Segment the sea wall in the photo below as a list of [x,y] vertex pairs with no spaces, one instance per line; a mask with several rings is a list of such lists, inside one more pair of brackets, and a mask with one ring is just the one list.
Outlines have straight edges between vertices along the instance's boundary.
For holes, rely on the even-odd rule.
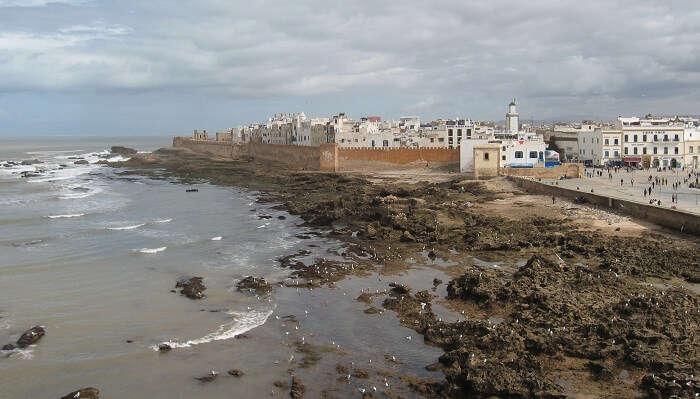
[[451,165],[459,165],[459,149],[435,148],[338,148],[338,170],[345,171],[369,171],[387,169],[408,169],[420,167]]
[[558,165],[552,168],[501,168],[501,175],[528,177],[550,179],[555,179],[565,175],[572,178],[581,178],[584,170],[583,164],[577,163],[565,163],[567,164]]
[[593,193],[583,192],[542,183],[525,178],[517,177],[508,177],[517,185],[528,192],[571,199],[582,196],[589,203],[605,208],[611,209],[626,215],[648,221],[658,225],[691,234],[700,235],[700,215],[693,213],[662,207],[640,203]]
[[284,164],[296,168],[308,170],[319,170],[320,162],[320,147],[316,146],[303,146],[274,144],[252,143],[247,143],[248,153],[251,158],[262,161]]
[[247,156],[247,149],[244,145],[234,144],[229,142],[225,142],[209,140],[196,140],[184,137],[175,137],[173,140],[173,147],[180,148],[186,148],[199,153],[212,155],[212,156],[229,160],[243,158]]
[[208,140],[196,140],[184,137],[175,137],[173,140],[173,147],[182,148],[186,148],[201,154],[207,154],[219,158],[228,160],[249,158],[265,162],[269,162],[286,165],[294,168],[310,170],[318,170],[320,165],[320,147],[312,146],[300,146],[256,143],[248,143],[240,144],[227,142]]

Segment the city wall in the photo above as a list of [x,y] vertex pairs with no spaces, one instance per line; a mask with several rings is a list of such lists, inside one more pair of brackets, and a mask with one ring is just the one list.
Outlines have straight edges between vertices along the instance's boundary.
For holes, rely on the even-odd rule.
[[508,178],[528,192],[550,196],[555,196],[572,200],[577,197],[584,197],[588,203],[614,210],[629,216],[649,221],[655,224],[690,234],[700,235],[700,215],[693,213],[634,202],[626,200],[597,194],[578,191],[557,186],[553,186],[524,178],[512,176]]
[[218,158],[229,160],[243,158],[247,156],[247,149],[242,146],[224,142],[209,140],[194,140],[190,138],[182,137],[175,137],[173,140],[173,147],[180,148],[187,148],[197,153],[208,154]]
[[408,169],[450,165],[459,165],[459,149],[435,148],[338,148],[337,152],[338,162],[338,170],[343,171],[363,171]]
[[583,164],[573,163],[568,163],[566,164],[558,165],[552,168],[501,168],[501,175],[528,177],[550,179],[556,179],[565,175],[572,178],[578,178],[582,177],[584,169]]

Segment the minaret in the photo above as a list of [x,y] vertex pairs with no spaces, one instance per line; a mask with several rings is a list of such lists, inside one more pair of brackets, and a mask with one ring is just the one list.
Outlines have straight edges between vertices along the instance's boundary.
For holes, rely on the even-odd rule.
[[510,133],[518,133],[519,129],[519,115],[516,108],[517,104],[514,98],[513,100],[509,105],[508,111],[506,114],[506,130]]

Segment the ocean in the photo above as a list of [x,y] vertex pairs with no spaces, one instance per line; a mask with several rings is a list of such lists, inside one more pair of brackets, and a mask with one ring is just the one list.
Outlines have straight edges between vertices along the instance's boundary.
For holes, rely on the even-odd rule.
[[[274,283],[284,280],[289,273],[275,259],[305,249],[310,253],[298,259],[310,263],[314,258],[337,256],[342,244],[319,236],[296,237],[311,232],[299,218],[277,209],[274,204],[256,202],[260,194],[233,187],[220,187],[201,182],[187,186],[171,178],[149,177],[98,164],[99,160],[118,161],[127,157],[108,153],[110,145],[122,145],[146,152],[170,145],[170,137],[64,137],[0,140],[0,346],[14,342],[22,332],[36,325],[44,326],[47,334],[37,344],[21,350],[0,351],[0,398],[52,398],[89,385],[100,389],[104,397],[155,398],[225,397],[254,398],[273,395],[290,395],[272,383],[290,380],[290,371],[303,356],[294,345],[301,339],[329,348],[315,368],[294,371],[316,381],[336,377],[334,366],[339,361],[363,362],[368,368],[383,367],[422,376],[440,376],[422,368],[435,361],[442,351],[405,338],[416,333],[399,325],[394,315],[364,316],[364,305],[353,300],[365,289],[386,289],[386,283],[377,276],[347,278],[335,287],[310,291],[276,286],[272,294],[264,297],[237,291],[234,284],[248,274]],[[178,278],[201,275],[207,287],[204,300],[192,300],[172,291]],[[338,392],[352,392],[373,382],[353,380],[341,385]],[[215,371],[221,374],[217,380],[206,385],[193,378]],[[229,377],[225,371],[236,368],[246,372],[242,378]],[[404,361],[396,363],[382,363],[389,352]],[[164,354],[156,351],[160,343],[168,343],[174,349]],[[311,398],[323,384],[310,384]],[[413,275],[417,281],[430,281],[418,271]],[[41,163],[22,165],[20,161],[36,159]]]

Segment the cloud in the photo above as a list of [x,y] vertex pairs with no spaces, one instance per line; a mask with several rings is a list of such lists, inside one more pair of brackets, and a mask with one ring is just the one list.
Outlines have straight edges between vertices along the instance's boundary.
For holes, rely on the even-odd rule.
[[[459,115],[488,119],[502,118],[504,104],[516,96],[534,115],[564,113],[580,103],[579,111],[606,116],[664,104],[664,111],[686,112],[700,106],[700,100],[691,95],[700,89],[700,24],[700,8],[681,0],[659,2],[650,0],[586,1],[534,0],[525,5],[504,0],[480,1],[446,0],[436,3],[400,0],[392,2],[361,0],[341,4],[322,0],[246,2],[223,0],[184,1],[175,6],[163,0],[90,3],[90,7],[70,7],[57,13],[40,0],[0,0],[0,6],[21,5],[24,9],[10,9],[0,21],[0,92],[28,91],[62,93],[96,92],[105,95],[135,91],[195,93],[213,99],[252,99],[272,103],[283,99],[325,97],[338,107],[381,96],[384,109],[421,112],[424,117]],[[64,4],[81,5],[85,2],[63,0]]]
[[51,4],[57,4],[80,5],[88,2],[90,0],[0,0],[0,7],[40,7],[45,6]]

